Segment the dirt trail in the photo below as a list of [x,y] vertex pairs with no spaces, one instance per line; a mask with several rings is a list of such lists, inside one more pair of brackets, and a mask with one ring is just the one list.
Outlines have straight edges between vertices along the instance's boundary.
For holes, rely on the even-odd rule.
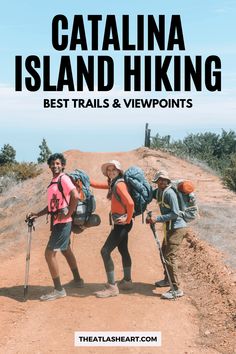
[[[162,277],[162,270],[156,246],[149,228],[141,223],[141,219],[137,218],[130,236],[129,245],[133,263],[133,271],[134,289],[128,293],[122,292],[118,297],[105,299],[96,299],[93,292],[102,288],[105,278],[104,268],[100,254],[100,249],[110,229],[108,222],[109,205],[104,191],[96,190],[97,210],[102,219],[102,224],[97,228],[87,230],[83,233],[72,238],[73,248],[77,258],[80,272],[87,285],[82,289],[70,289],[66,284],[72,278],[63,256],[58,255],[62,281],[67,290],[68,297],[52,302],[40,303],[39,296],[50,289],[51,281],[44,257],[44,250],[48,237],[48,226],[43,218],[37,221],[36,230],[33,234],[30,269],[29,301],[22,302],[25,262],[25,250],[24,241],[26,230],[23,220],[26,211],[39,209],[46,204],[45,189],[51,178],[46,166],[42,175],[11,190],[11,195],[0,197],[1,236],[0,241],[2,265],[0,270],[1,284],[1,324],[0,353],[9,353],[124,353],[199,354],[234,353],[233,333],[231,313],[235,313],[235,289],[228,268],[224,268],[224,277],[231,285],[234,293],[219,297],[214,283],[209,290],[204,285],[210,282],[208,276],[216,276],[218,269],[222,269],[220,255],[202,242],[203,252],[199,248],[198,240],[195,244],[190,233],[189,242],[184,243],[182,258],[185,265],[180,268],[186,296],[176,301],[165,301],[160,299],[161,290],[153,292],[153,282]],[[77,167],[86,170],[91,177],[101,180],[100,164],[114,158],[120,160],[125,168],[134,164],[143,167],[150,178],[155,168],[166,168],[174,178],[183,177],[195,180],[200,203],[211,203],[220,200],[234,206],[235,202],[233,194],[223,189],[217,177],[213,176],[190,164],[161,152],[141,149],[125,153],[84,153],[77,151],[66,151],[68,162],[67,171]],[[75,331],[99,331],[162,331],[162,344],[160,348],[119,347],[107,348],[92,347],[76,349],[73,343]],[[217,315],[213,322],[217,336],[213,339],[207,308],[209,304],[203,300],[215,299],[217,294],[217,302],[214,307]],[[117,280],[123,276],[119,253],[115,251],[113,255]],[[196,277],[202,280],[198,287],[203,288],[198,302],[196,292]],[[204,273],[205,265],[212,258],[212,268]],[[206,258],[199,258],[198,262],[193,261],[200,251]],[[222,315],[227,316],[228,327],[224,328],[226,319]],[[218,335],[222,344],[216,339]]]

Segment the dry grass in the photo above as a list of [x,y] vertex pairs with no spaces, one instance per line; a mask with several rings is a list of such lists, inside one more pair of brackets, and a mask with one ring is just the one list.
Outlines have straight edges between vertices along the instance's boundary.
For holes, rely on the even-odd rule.
[[214,206],[207,204],[200,204],[199,207],[200,213],[200,217],[194,224],[194,228],[198,233],[201,239],[205,240],[212,245],[216,247],[221,251],[225,253],[226,259],[225,258],[226,263],[236,270],[236,260],[235,256],[236,252],[236,227],[235,210],[229,208],[229,205],[223,204],[219,204]]

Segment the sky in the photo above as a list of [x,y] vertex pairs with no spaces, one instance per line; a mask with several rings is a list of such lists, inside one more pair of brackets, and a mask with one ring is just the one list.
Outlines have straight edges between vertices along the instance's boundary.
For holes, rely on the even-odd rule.
[[[236,33],[235,26],[236,2],[232,0],[187,2],[183,0],[177,2],[169,1],[122,1],[117,2],[105,1],[48,1],[33,2],[29,0],[17,1],[8,0],[1,5],[0,23],[0,149],[5,144],[10,144],[15,148],[17,161],[36,161],[39,154],[39,146],[44,137],[53,153],[73,149],[85,151],[127,151],[143,146],[145,123],[149,123],[152,135],[170,135],[174,139],[182,138],[191,133],[210,131],[220,134],[222,129],[236,131],[236,71],[235,67],[236,47]],[[222,65],[222,88],[220,92],[210,92],[204,88],[201,93],[194,90],[190,92],[157,92],[153,89],[149,92],[123,91],[123,55],[152,55],[152,78],[154,74],[154,55],[179,55],[202,56],[203,63],[208,56],[213,55],[220,57]],[[62,55],[69,55],[74,66],[76,56],[84,56],[93,55],[96,63],[98,55],[108,55],[112,57],[115,65],[115,76],[113,89],[107,92],[90,92],[85,88],[83,92],[70,92],[66,90],[62,92],[44,92],[42,89],[36,92],[30,92],[25,89],[21,92],[15,92],[15,56],[26,58],[30,55],[35,55],[41,58],[45,55],[50,56],[51,80],[55,83],[58,76],[59,61]],[[166,25],[166,43],[168,38],[171,15],[180,15],[184,35],[185,51],[181,53],[176,47],[174,51],[161,51],[157,48],[153,51],[126,52],[110,50],[106,52],[99,50],[98,52],[90,50],[91,38],[91,27],[86,15],[103,15],[98,31],[99,43],[102,43],[106,15],[116,15],[119,38],[122,38],[121,15],[130,15],[130,26],[129,30],[130,40],[135,42],[137,15],[144,15],[145,20],[150,13],[157,19],[159,15],[165,15]],[[52,19],[59,14],[65,15],[69,23],[69,30],[64,32],[70,36],[74,16],[80,14],[84,16],[86,36],[89,51],[82,51],[79,45],[75,51],[66,50],[58,51],[52,47]],[[102,103],[105,98],[111,102],[118,98],[122,104],[121,108],[71,108],[44,108],[43,103],[45,99],[85,99]],[[193,108],[124,108],[123,99],[156,99],[160,100],[177,99],[192,99]]]

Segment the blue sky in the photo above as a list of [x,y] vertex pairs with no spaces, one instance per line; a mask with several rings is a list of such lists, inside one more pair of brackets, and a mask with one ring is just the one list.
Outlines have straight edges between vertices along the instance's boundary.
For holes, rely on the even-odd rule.
[[[236,51],[235,31],[236,1],[209,1],[187,2],[183,0],[173,3],[173,1],[122,1],[117,2],[103,1],[48,1],[34,2],[27,0],[19,2],[10,0],[1,5],[0,23],[0,149],[5,143],[9,143],[17,150],[17,160],[35,161],[39,154],[38,146],[44,137],[53,152],[71,149],[79,149],[83,151],[127,151],[143,145],[145,122],[149,123],[153,135],[158,132],[162,135],[169,134],[174,138],[181,138],[192,132],[212,131],[220,133],[222,128],[236,130],[235,110],[236,106],[236,74],[235,63]],[[73,15],[102,14],[104,19],[107,14],[116,14],[118,23],[121,15],[130,14],[131,23],[130,32],[131,38],[135,38],[135,20],[137,15],[166,15],[167,25],[172,14],[181,14],[186,49],[184,54],[193,56],[200,55],[204,58],[213,54],[219,56],[222,62],[222,91],[212,93],[205,91],[187,93],[183,92],[167,94],[163,92],[134,92],[124,93],[122,89],[122,70],[120,64],[124,53],[111,51],[106,54],[114,58],[116,69],[115,84],[112,91],[103,94],[98,92],[48,93],[14,92],[15,68],[14,60],[16,55],[28,56],[34,54],[38,56],[50,55],[52,63],[52,76],[57,77],[57,63],[61,55],[71,55],[72,61],[76,55],[86,55],[80,51],[72,52],[58,52],[52,48],[51,37],[51,23],[54,16],[60,13],[66,15],[71,26]],[[192,109],[121,109],[43,109],[43,98],[76,98],[93,99],[154,98],[158,99],[169,98],[192,98],[194,105]],[[156,51],[150,55],[165,55],[170,53]],[[90,34],[90,28],[86,24],[86,33]],[[102,33],[102,24],[99,28],[99,37]]]

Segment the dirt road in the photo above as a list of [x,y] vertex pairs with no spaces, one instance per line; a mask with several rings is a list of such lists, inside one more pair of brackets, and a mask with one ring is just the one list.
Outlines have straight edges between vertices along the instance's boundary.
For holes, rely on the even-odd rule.
[[[11,190],[10,194],[0,197],[1,236],[1,267],[0,271],[1,283],[1,324],[0,353],[7,353],[116,353],[125,353],[198,354],[233,353],[235,349],[233,341],[232,318],[228,329],[224,327],[221,316],[229,307],[229,313],[235,311],[235,286],[231,297],[218,299],[214,311],[219,311],[219,301],[222,309],[217,314],[218,322],[223,326],[220,333],[217,323],[212,322],[224,342],[220,345],[212,335],[214,328],[211,328],[205,299],[216,298],[214,293],[216,285],[212,284],[211,290],[204,288],[205,283],[198,284],[206,290],[201,292],[200,302],[196,301],[196,278],[188,267],[192,264],[197,264],[198,270],[204,270],[206,261],[202,259],[198,263],[193,261],[199,246],[189,247],[190,242],[185,242],[182,257],[189,261],[181,269],[181,275],[186,296],[176,301],[167,301],[159,299],[163,290],[155,290],[153,283],[162,277],[162,269],[155,242],[149,228],[141,222],[141,217],[137,218],[129,240],[129,247],[132,258],[134,289],[129,292],[123,292],[117,297],[105,299],[97,299],[92,292],[101,289],[106,279],[100,251],[110,227],[108,221],[109,204],[104,191],[96,190],[97,210],[102,219],[102,224],[97,228],[89,229],[79,235],[72,236],[72,246],[77,258],[80,272],[85,281],[84,289],[70,289],[67,284],[71,279],[71,274],[62,255],[58,255],[60,265],[61,279],[68,293],[68,297],[52,302],[39,302],[39,296],[51,289],[51,281],[44,257],[44,249],[47,242],[49,231],[44,218],[37,221],[31,249],[29,300],[23,303],[23,289],[25,265],[25,243],[26,227],[22,221],[26,212],[30,210],[38,210],[46,204],[45,191],[51,176],[46,166],[43,174]],[[131,165],[139,165],[151,176],[155,168],[167,168],[172,176],[189,178],[195,181],[200,200],[209,203],[221,198],[228,202],[219,180],[198,168],[166,154],[143,149],[124,153],[84,153],[77,151],[66,151],[68,162],[67,171],[77,167],[87,171],[91,177],[99,180],[103,179],[99,166],[111,158],[119,159],[125,168]],[[74,331],[162,331],[162,344],[160,348],[123,347],[101,348],[97,347],[79,348],[74,347]],[[116,250],[113,255],[117,280],[122,277],[121,258]],[[220,263],[214,250],[208,250],[206,244],[206,258],[212,252],[213,268],[205,272],[211,275]],[[227,268],[224,268],[224,277],[232,285],[232,279]],[[205,197],[209,179],[214,187]],[[223,304],[227,300],[233,301],[231,305]],[[202,319],[203,309],[207,315]],[[226,330],[231,336],[223,335]],[[162,238],[161,229],[157,230]],[[205,243],[201,243],[201,247],[205,248]],[[157,210],[156,206],[152,205],[153,210]],[[207,276],[204,282],[209,283]],[[214,260],[217,264],[215,269]]]

